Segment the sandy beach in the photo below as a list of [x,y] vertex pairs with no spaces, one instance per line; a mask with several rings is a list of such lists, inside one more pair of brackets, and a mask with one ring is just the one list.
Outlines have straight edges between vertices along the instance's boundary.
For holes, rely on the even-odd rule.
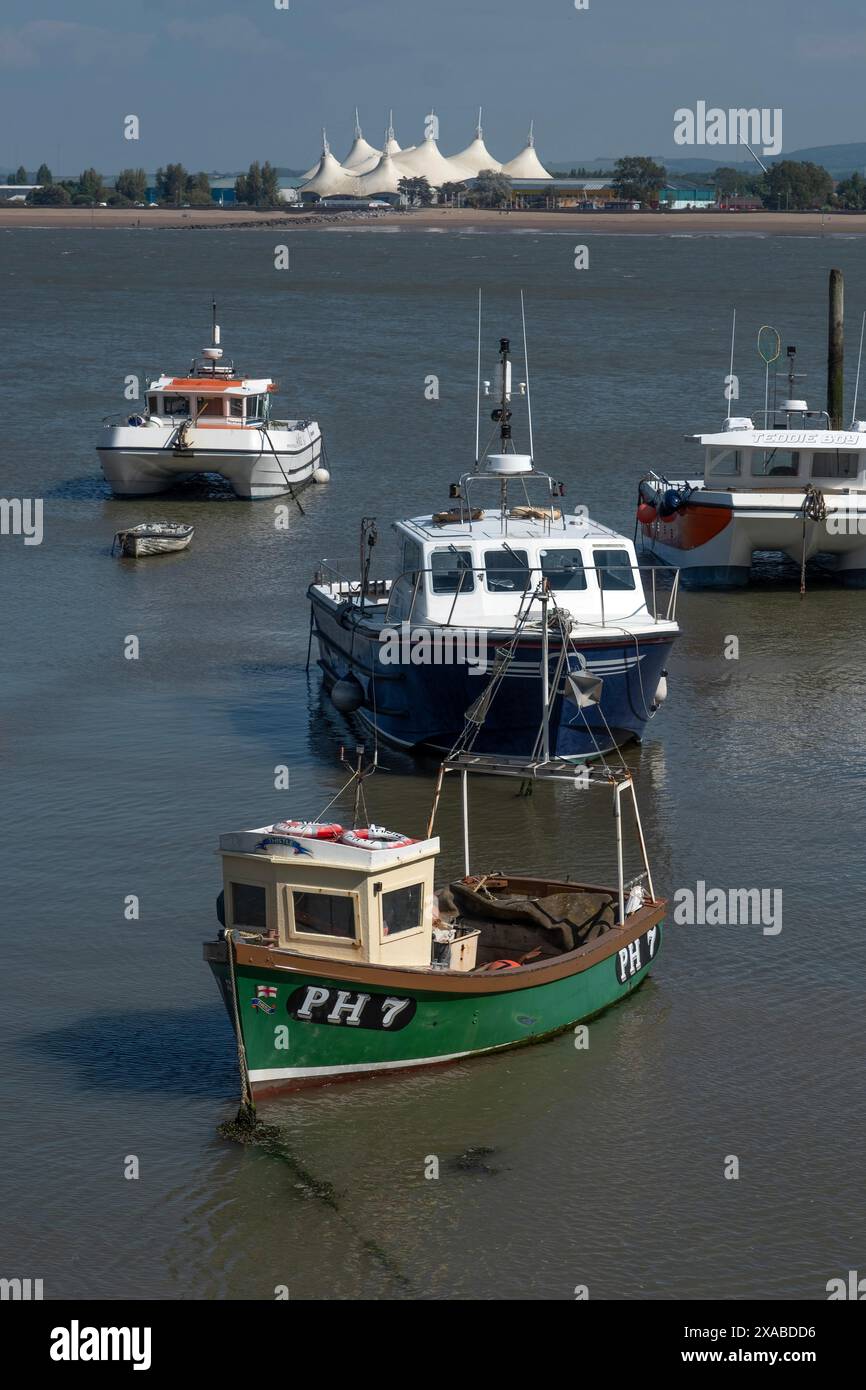
[[546,211],[519,211],[507,212],[467,209],[434,208],[404,212],[307,211],[301,212],[246,211],[226,209],[93,209],[0,207],[0,228],[108,230],[255,228],[269,227],[311,229],[318,227],[355,227],[360,224],[399,228],[404,231],[459,230],[475,229],[485,231],[532,230],[583,234],[650,235],[721,235],[866,236],[866,213],[690,212],[658,213]]

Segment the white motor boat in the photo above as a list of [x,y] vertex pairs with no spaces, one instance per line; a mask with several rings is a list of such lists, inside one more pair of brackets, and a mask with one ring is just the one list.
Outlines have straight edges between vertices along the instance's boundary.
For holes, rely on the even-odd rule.
[[776,409],[769,404],[767,387],[762,427],[756,428],[752,417],[728,415],[721,431],[688,436],[704,449],[703,477],[673,478],[654,471],[640,481],[637,516],[645,552],[657,560],[680,568],[684,585],[691,588],[734,588],[749,584],[754,554],[768,551],[784,554],[801,569],[801,589],[805,588],[806,563],[819,557],[844,587],[866,588],[866,422],[854,419],[848,429],[834,428],[827,411],[809,409],[806,400],[795,397],[795,348],[788,347],[788,398]]
[[330,476],[324,464],[324,445],[319,425],[315,420],[275,418],[270,400],[279,387],[271,378],[249,378],[223,359],[215,308],[212,341],[185,376],[161,375],[148,386],[146,409],[119,422],[116,417],[106,417],[104,438],[97,448],[104,475],[116,496],[140,496],[160,493],[195,474],[218,474],[227,480],[238,498],[257,500],[292,494],[311,481],[326,483]]
[[[324,682],[338,711],[356,715],[381,738],[402,749],[447,749],[457,742],[484,683],[477,678],[498,668],[503,651],[511,653],[507,669],[488,695],[477,751],[501,756],[530,757],[536,740],[539,693],[544,688],[552,747],[559,758],[585,759],[640,738],[667,695],[666,662],[680,630],[676,621],[677,576],[648,567],[653,593],[645,592],[632,541],[579,511],[569,514],[557,505],[564,486],[535,466],[533,454],[516,453],[513,442],[510,346],[501,338],[497,371],[498,405],[491,413],[500,436],[498,449],[452,485],[450,509],[395,522],[401,560],[393,577],[371,580],[369,570],[377,530],[369,517],[362,524],[362,573],[354,580],[323,566],[308,590]],[[576,698],[574,681],[588,685]]]

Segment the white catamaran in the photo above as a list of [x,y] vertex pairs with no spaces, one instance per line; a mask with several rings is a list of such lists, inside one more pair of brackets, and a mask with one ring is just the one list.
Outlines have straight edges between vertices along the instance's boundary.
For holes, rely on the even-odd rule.
[[326,483],[330,476],[323,460],[324,443],[316,420],[274,418],[270,399],[279,388],[271,378],[249,378],[224,361],[215,304],[211,346],[204,348],[201,361],[193,360],[187,376],[161,375],[148,386],[146,409],[118,423],[116,417],[105,417],[105,437],[97,447],[103,472],[116,496],[154,495],[195,474],[219,474],[229,482],[236,496],[250,501],[292,494],[311,481]]
[[747,585],[755,552],[781,552],[800,566],[803,589],[806,563],[820,555],[841,583],[852,588],[866,588],[866,421],[854,419],[847,430],[834,428],[827,411],[813,410],[796,394],[795,347],[788,349],[787,397],[778,408],[770,405],[767,384],[762,428],[756,428],[752,417],[728,415],[720,431],[688,436],[704,450],[703,477],[676,480],[651,471],[640,482],[637,515],[645,551],[663,563],[677,566],[687,587],[731,588]]

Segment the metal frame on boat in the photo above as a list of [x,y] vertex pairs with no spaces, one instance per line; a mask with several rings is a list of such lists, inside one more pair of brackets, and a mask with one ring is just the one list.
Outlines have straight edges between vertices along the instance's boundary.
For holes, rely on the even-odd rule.
[[[625,764],[580,769],[550,753],[551,693],[544,693],[536,750],[530,758],[497,758],[474,750],[489,704],[482,692],[461,737],[439,770],[427,832],[420,841],[358,824],[366,775],[362,749],[346,789],[355,788],[352,830],[323,819],[309,823],[292,821],[221,837],[225,888],[225,924],[219,940],[204,947],[235,1028],[247,1099],[273,1091],[379,1072],[412,1069],[537,1041],[592,1017],[625,997],[644,980],[660,950],[665,902],[656,897],[632,776]],[[526,783],[566,782],[583,790],[604,785],[613,793],[618,878],[614,887],[493,870],[473,877],[470,862],[469,776],[505,776]],[[433,833],[445,776],[459,773],[462,796],[464,877],[434,893],[434,862],[440,847]],[[622,799],[631,801],[643,872],[630,882],[625,881]],[[584,681],[574,676],[576,698],[593,698]]]

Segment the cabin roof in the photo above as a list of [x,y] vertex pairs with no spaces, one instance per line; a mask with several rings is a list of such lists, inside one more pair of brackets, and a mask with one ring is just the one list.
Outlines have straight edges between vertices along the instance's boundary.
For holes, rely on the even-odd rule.
[[296,861],[308,868],[320,866],[323,870],[345,868],[367,873],[383,872],[436,855],[439,851],[439,837],[417,840],[400,848],[367,849],[338,842],[293,834],[276,824],[255,829],[230,832],[219,837],[219,849],[221,854],[248,855],[271,862]]
[[450,542],[458,538],[464,540],[511,542],[518,540],[539,540],[554,545],[565,545],[578,540],[608,540],[630,545],[628,538],[596,521],[567,513],[564,519],[548,523],[542,520],[507,516],[507,532],[503,532],[499,509],[485,512],[481,519],[470,524],[468,520],[437,524],[430,515],[408,519],[395,523],[395,529],[404,531],[415,539],[427,542]]
[[823,429],[784,429],[748,430],[735,429],[709,434],[696,434],[689,437],[702,445],[731,448],[750,448],[784,447],[834,451],[841,449],[851,451],[866,450],[866,431],[838,431]]
[[186,377],[180,378],[163,375],[149,385],[149,391],[160,393],[179,391],[183,392],[192,391],[203,394],[257,394],[276,391],[276,383],[271,379],[230,378],[206,376],[202,377]]

